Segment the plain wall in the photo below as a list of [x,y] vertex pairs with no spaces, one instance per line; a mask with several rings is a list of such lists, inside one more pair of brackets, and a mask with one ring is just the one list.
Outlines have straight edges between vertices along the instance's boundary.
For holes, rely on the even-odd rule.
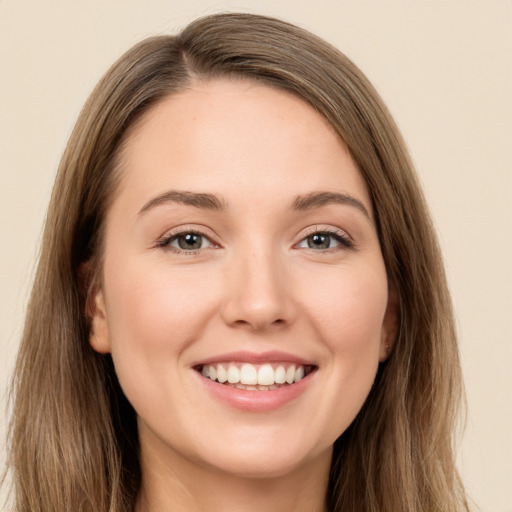
[[512,512],[512,267],[512,182],[511,178],[512,116],[512,1],[508,0],[332,0],[161,1],[157,0],[0,0],[0,224],[2,248],[0,254],[0,389],[2,409],[0,435],[5,434],[4,396],[19,340],[45,212],[58,162],[79,110],[99,77],[122,52],[145,36],[176,31],[197,16],[218,11],[237,10],[274,15],[303,26],[332,42],[360,66],[381,93],[402,129],[425,188],[440,235],[457,314],[468,403],[468,421],[460,452],[460,468],[470,495],[484,512]]

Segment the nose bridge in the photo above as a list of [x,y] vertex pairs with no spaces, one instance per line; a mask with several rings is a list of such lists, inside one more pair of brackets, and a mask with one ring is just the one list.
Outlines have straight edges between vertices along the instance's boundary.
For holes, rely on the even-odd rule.
[[244,325],[256,329],[263,329],[271,325],[287,323],[291,320],[291,299],[286,284],[286,269],[281,254],[269,244],[265,245],[260,244],[249,246],[234,254],[228,270],[229,278],[229,284],[223,312],[226,322],[230,324]]

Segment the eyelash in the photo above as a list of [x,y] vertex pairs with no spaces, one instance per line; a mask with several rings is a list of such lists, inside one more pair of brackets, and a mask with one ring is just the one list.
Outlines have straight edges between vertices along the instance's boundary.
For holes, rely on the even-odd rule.
[[355,245],[353,241],[346,232],[338,229],[319,229],[317,225],[317,227],[310,229],[295,246],[297,246],[305,241],[309,238],[315,235],[324,235],[329,237],[333,239],[340,244],[340,247],[331,247],[324,249],[317,250],[310,248],[312,251],[325,254],[335,252],[341,250],[351,250],[355,249]]
[[193,229],[184,229],[179,231],[171,233],[163,238],[157,245],[176,254],[194,255],[199,253],[206,248],[200,248],[196,250],[192,250],[180,249],[169,245],[180,237],[187,235],[195,235],[207,240],[210,244],[209,248],[217,246],[211,239],[211,238],[197,230]]
[[[165,236],[162,240],[158,242],[158,246],[171,251],[176,254],[191,255],[199,254],[203,250],[210,248],[217,248],[218,246],[206,235],[197,230],[191,229],[184,229]],[[320,253],[330,253],[345,249],[351,250],[355,249],[355,245],[353,241],[344,231],[328,229],[319,229],[316,227],[305,234],[301,239],[294,247],[298,246],[309,238],[315,235],[322,235],[330,237],[341,245],[337,247],[331,247],[324,249],[314,249],[310,247],[309,250]],[[195,235],[207,240],[210,244],[208,247],[195,250],[180,249],[169,245],[184,235]]]

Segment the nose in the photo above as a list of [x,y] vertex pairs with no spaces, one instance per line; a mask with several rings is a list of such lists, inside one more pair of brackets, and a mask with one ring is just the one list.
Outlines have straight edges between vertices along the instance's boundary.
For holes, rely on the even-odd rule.
[[221,312],[224,321],[230,326],[257,331],[264,331],[268,329],[289,324],[294,320],[295,310],[292,291],[293,283],[289,278],[286,266],[278,254],[274,254],[270,251],[249,251],[246,255],[235,255],[227,271],[228,275],[225,300]]

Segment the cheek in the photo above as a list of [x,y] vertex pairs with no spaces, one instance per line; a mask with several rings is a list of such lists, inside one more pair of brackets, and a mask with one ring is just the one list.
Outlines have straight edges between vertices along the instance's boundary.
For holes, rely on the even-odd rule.
[[109,332],[113,358],[119,380],[126,394],[135,405],[153,397],[157,399],[169,386],[170,381],[179,376],[181,356],[186,349],[196,341],[212,313],[216,299],[212,287],[202,287],[198,279],[190,279],[190,275],[177,269],[172,269],[158,260],[151,266],[133,261],[106,268],[105,294]]
[[333,442],[352,422],[362,407],[374,382],[378,367],[382,335],[382,326],[387,304],[387,281],[384,269],[376,265],[375,270],[364,272],[336,272],[324,281],[324,293],[315,293],[309,297],[310,311],[316,333],[326,349],[323,367],[325,373],[324,396],[325,400],[318,408],[318,417],[327,418],[329,433],[326,438]]
[[322,280],[316,279],[316,287],[310,287],[305,282],[303,288],[307,290],[305,302],[308,306],[315,323],[315,327],[322,336],[325,342],[329,347],[332,354],[352,354],[356,356],[365,352],[378,350],[381,338],[383,321],[388,299],[386,274],[383,266],[377,265],[368,266],[367,271],[358,271],[348,268],[334,271],[324,276]]
[[109,323],[109,327],[113,337],[113,345],[119,336],[123,344],[130,340],[144,348],[175,348],[177,343],[186,343],[193,339],[202,322],[206,320],[210,306],[215,297],[211,286],[201,286],[203,283],[189,272],[183,271],[179,268],[173,268],[159,260],[147,265],[141,257],[141,261],[110,269],[109,281],[105,284]]

